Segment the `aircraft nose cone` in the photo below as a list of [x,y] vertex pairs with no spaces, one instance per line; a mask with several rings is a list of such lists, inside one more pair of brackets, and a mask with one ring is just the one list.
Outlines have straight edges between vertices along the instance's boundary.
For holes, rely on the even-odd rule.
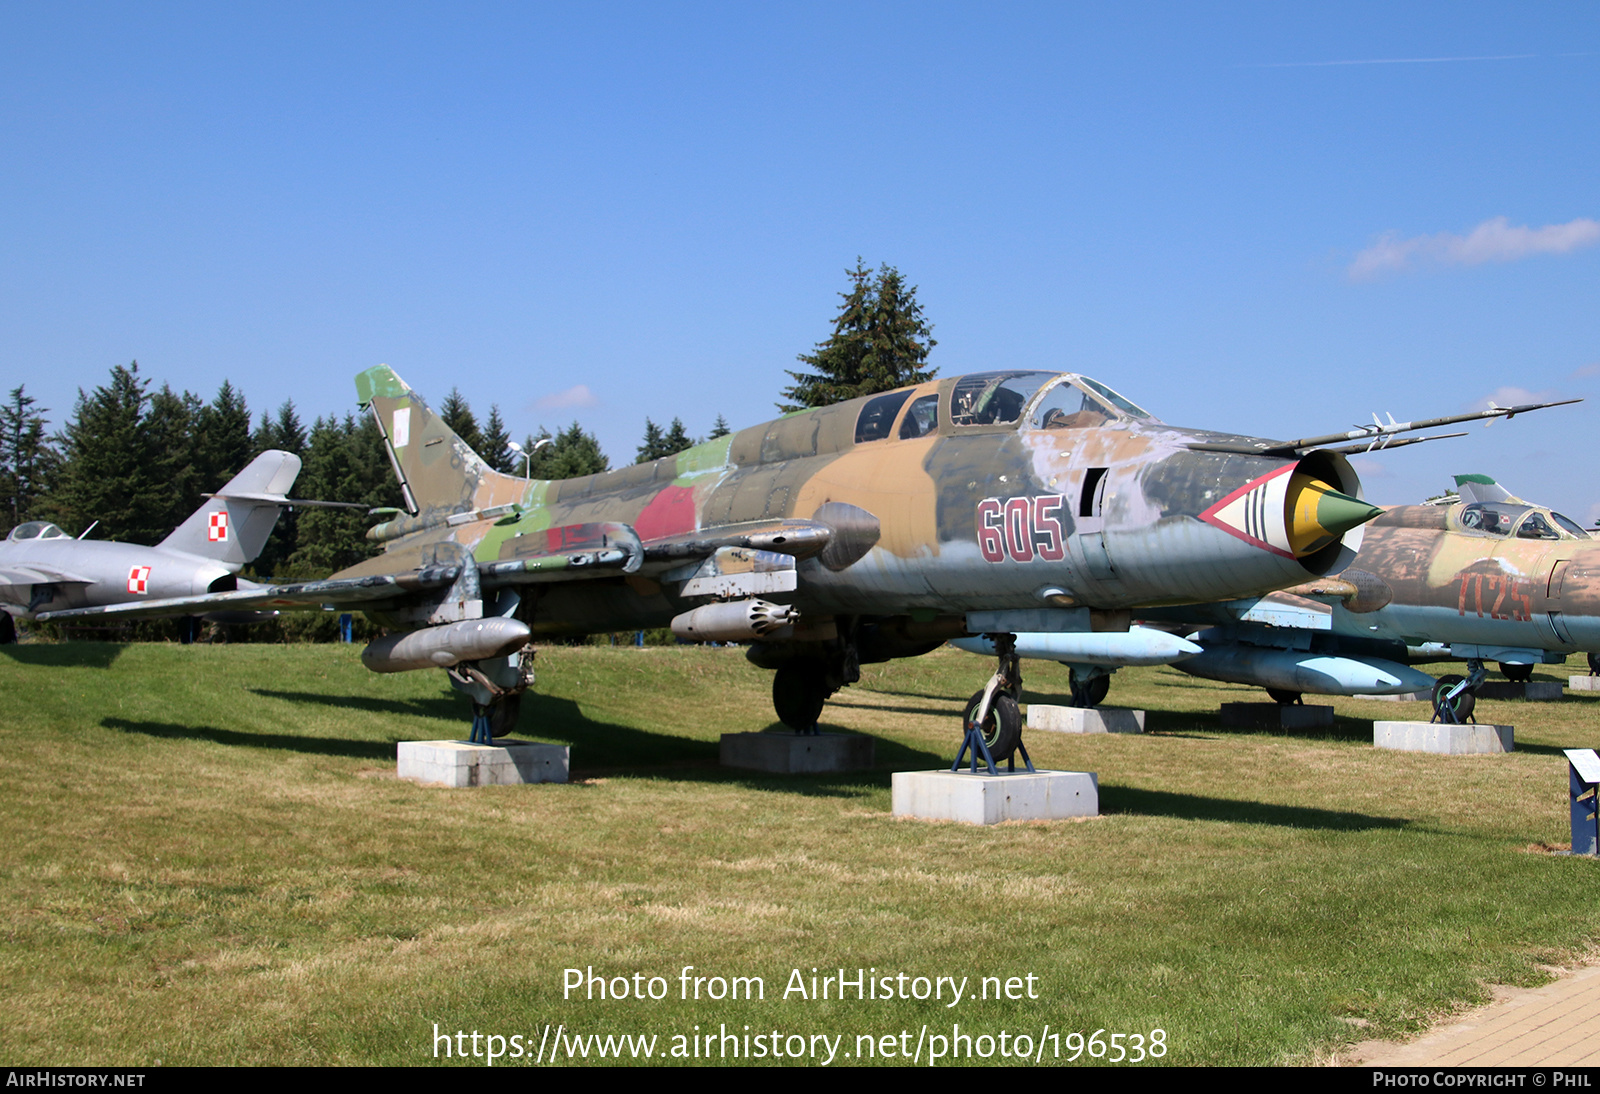
[[1297,472],[1291,479],[1288,501],[1290,545],[1296,557],[1306,557],[1333,542],[1346,532],[1382,514],[1381,508],[1339,491],[1326,482]]

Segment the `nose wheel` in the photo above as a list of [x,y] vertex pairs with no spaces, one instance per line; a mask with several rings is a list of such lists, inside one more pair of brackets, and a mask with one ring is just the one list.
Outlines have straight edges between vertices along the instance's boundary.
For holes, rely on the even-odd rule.
[[1476,699],[1476,689],[1483,681],[1486,674],[1482,661],[1474,659],[1468,661],[1468,676],[1451,674],[1440,677],[1433,690],[1434,720],[1446,724],[1464,724],[1475,721],[1473,715]]
[[963,711],[963,743],[951,770],[958,771],[970,749],[972,773],[976,773],[980,754],[991,776],[998,774],[996,762],[1005,759],[1008,771],[1015,771],[1015,754],[1020,752],[1027,769],[1032,774],[1035,770],[1022,740],[1022,721],[1019,704],[1021,685],[1020,659],[1016,655],[1014,634],[988,635],[994,643],[997,655],[997,669],[984,688],[973,695]]

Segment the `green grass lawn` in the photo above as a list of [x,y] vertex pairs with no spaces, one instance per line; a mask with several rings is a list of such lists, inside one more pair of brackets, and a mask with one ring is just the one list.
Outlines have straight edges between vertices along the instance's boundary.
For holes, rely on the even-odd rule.
[[[841,1036],[836,1063],[856,1063],[857,1035],[1015,1034],[1076,1033],[1165,1033],[1166,1063],[1313,1063],[1358,1038],[1411,1034],[1450,1010],[1486,999],[1485,983],[1538,983],[1542,966],[1587,955],[1600,935],[1596,862],[1548,854],[1568,841],[1564,747],[1600,747],[1599,696],[1541,704],[1480,701],[1479,720],[1515,723],[1518,751],[1506,757],[1449,757],[1374,751],[1370,718],[1427,718],[1425,706],[1339,699],[1332,731],[1292,736],[1221,729],[1217,704],[1262,695],[1157,669],[1118,673],[1109,702],[1150,711],[1145,737],[1028,735],[1036,764],[1099,773],[1101,818],[980,828],[890,818],[890,771],[948,765],[958,741],[959,704],[988,676],[987,661],[951,650],[866,671],[826,709],[823,724],[876,737],[878,771],[842,777],[759,777],[716,766],[718,735],[771,727],[770,675],[748,666],[739,650],[555,648],[540,651],[538,694],[525,702],[522,735],[572,745],[572,784],[454,790],[420,787],[395,778],[396,741],[465,736],[468,710],[435,672],[376,677],[360,667],[355,647],[67,644],[0,649],[1,986],[7,1003],[0,1050],[8,1064],[421,1063],[435,1060],[434,1029],[520,1036],[530,1056],[547,1024],[580,1033],[656,1034],[658,1056],[694,1032]],[[969,978],[963,1002],[783,997],[793,972]],[[663,1001],[563,999],[563,969],[589,967],[607,976],[661,976],[671,991]],[[765,999],[679,1001],[681,968],[706,977],[762,977]],[[1065,701],[1066,670],[1030,662],[1027,701]],[[1033,977],[1036,999],[972,999],[984,977]]]

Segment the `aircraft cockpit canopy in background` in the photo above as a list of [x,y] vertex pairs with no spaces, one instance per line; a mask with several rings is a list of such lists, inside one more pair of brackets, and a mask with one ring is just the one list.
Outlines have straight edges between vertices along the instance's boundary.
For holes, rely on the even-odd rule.
[[67,539],[72,538],[55,524],[42,521],[33,521],[18,525],[6,536],[7,542],[14,542],[40,540]]
[[[1030,429],[1090,428],[1118,420],[1158,421],[1151,414],[1101,383],[1082,375],[1020,370],[971,374],[957,378],[949,390],[948,423],[961,429],[1010,425]],[[940,393],[915,394],[915,390],[901,390],[872,398],[863,407],[857,421],[855,440],[860,443],[890,438],[894,421],[900,417],[899,438],[908,440],[937,432],[940,415]],[[899,412],[909,399],[911,403],[902,419]]]
[[1455,530],[1492,536],[1532,540],[1587,540],[1592,537],[1578,524],[1562,514],[1528,505],[1498,502],[1466,504],[1450,516]]

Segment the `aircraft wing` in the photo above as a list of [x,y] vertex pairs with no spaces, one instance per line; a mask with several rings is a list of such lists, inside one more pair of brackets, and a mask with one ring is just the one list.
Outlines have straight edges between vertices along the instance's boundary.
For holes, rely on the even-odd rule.
[[[400,602],[450,588],[461,574],[460,564],[432,564],[407,571],[331,578],[305,582],[267,585],[232,591],[39,613],[40,621],[112,616],[126,619],[201,614],[213,612],[311,609],[358,610],[384,602]],[[635,534],[624,525],[609,527],[604,546],[597,546],[588,525],[551,530],[547,542],[558,549],[515,558],[476,563],[480,582],[493,585],[551,583],[609,576],[637,571],[644,553]]]
[[54,568],[33,563],[25,564],[14,563],[6,566],[0,566],[0,585],[71,584],[94,584],[94,579]]

